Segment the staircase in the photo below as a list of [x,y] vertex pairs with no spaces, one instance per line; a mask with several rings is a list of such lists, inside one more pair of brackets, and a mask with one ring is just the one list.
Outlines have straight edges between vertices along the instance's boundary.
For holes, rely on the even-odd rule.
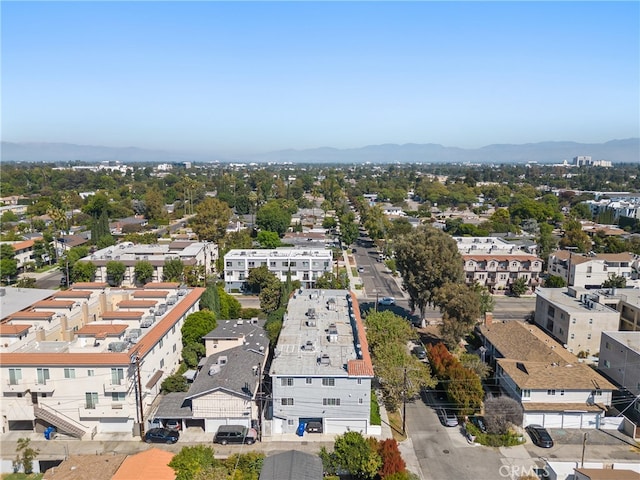
[[60,432],[81,439],[86,433],[86,428],[74,420],[55,410],[48,407],[45,408],[43,405],[37,406],[34,405],[34,413],[35,417],[55,427]]

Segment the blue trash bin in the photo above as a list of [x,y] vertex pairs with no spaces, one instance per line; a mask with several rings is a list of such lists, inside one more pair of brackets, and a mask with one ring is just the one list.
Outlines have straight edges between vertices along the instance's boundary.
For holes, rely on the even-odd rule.
[[305,422],[300,422],[296,432],[297,435],[302,437],[304,435],[306,424]]
[[51,427],[47,427],[44,432],[44,436],[46,440],[50,440],[54,437],[55,431],[56,431],[54,427],[50,426]]

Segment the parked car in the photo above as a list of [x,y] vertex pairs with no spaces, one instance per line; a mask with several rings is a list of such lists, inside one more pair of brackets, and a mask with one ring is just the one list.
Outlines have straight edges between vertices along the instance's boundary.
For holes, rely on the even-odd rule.
[[421,360],[425,360],[427,358],[427,354],[425,349],[422,345],[418,345],[413,348],[412,352],[417,358]]
[[542,448],[549,448],[553,447],[554,443],[548,431],[544,427],[540,425],[529,425],[525,428],[534,444]]
[[454,427],[458,425],[458,420],[456,414],[451,411],[443,408],[439,408],[439,413],[440,419],[444,426],[450,427]]
[[160,443],[173,444],[177,442],[179,438],[179,432],[165,428],[152,428],[145,433],[145,443]]
[[392,297],[383,297],[378,300],[378,304],[380,305],[387,306],[395,305],[395,299]]
[[177,420],[167,420],[165,423],[165,428],[176,431],[181,430],[181,422]]
[[363,273],[365,269],[363,268],[365,267],[358,267],[357,271],[360,273]]
[[470,420],[472,424],[476,426],[482,433],[486,433],[487,431],[486,425],[482,416],[471,416],[469,420]]
[[307,423],[305,429],[307,433],[323,433],[323,429],[322,422],[314,421],[312,421]]
[[241,444],[243,443],[251,445],[257,440],[257,432],[255,429],[240,425],[221,425],[218,429],[214,437],[214,443],[218,443],[224,445],[231,443],[237,443]]

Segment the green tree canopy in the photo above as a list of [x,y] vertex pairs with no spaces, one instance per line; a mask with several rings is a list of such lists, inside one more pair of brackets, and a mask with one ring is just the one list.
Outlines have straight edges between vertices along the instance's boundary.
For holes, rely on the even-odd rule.
[[81,261],[75,263],[71,272],[71,276],[72,282],[92,282],[95,277],[95,273],[97,269],[96,265],[90,261]]
[[153,277],[154,270],[153,266],[148,260],[142,260],[135,263],[134,272],[135,278],[137,283],[143,285],[151,281]]
[[423,313],[426,306],[433,302],[438,289],[446,283],[461,283],[463,279],[463,261],[454,239],[445,233],[430,226],[418,228],[406,235],[402,236],[394,242],[394,246],[397,266],[403,278],[403,283],[409,294],[411,306],[416,307]]
[[190,220],[193,231],[197,234],[200,241],[205,241],[218,242],[225,236],[227,227],[232,213],[230,208],[226,203],[214,198],[208,197],[196,207],[196,216]]
[[205,310],[192,313],[186,319],[181,329],[183,346],[192,343],[203,343],[202,337],[217,327],[217,323],[214,314],[210,311]]
[[377,442],[371,442],[364,438],[360,432],[348,432],[335,438],[334,448],[332,453],[328,453],[323,446],[320,454],[325,471],[335,474],[340,470],[347,470],[354,478],[364,480],[371,480],[375,479],[383,464],[382,459],[377,450]]
[[513,282],[510,287],[511,293],[517,297],[519,297],[527,292],[528,288],[528,283],[525,277],[520,277]]
[[566,286],[566,282],[564,278],[559,276],[554,275],[550,275],[550,276],[546,278],[544,285],[547,288],[561,288]]
[[256,223],[260,229],[272,232],[276,232],[280,237],[287,231],[291,223],[291,213],[283,207],[282,203],[275,200],[271,200],[262,206],[258,211],[256,217]]
[[269,248],[271,249],[279,247],[281,243],[278,233],[264,230],[257,233],[257,240],[262,248]]
[[163,268],[163,280],[169,282],[180,282],[183,278],[184,264],[181,259],[177,258],[173,258],[165,261]]
[[480,292],[474,288],[461,283],[446,283],[439,288],[434,298],[434,302],[440,309],[443,314],[442,324],[440,328],[440,331],[448,346],[452,347],[456,346],[460,339],[469,334],[473,329],[480,316],[481,310],[481,301]]
[[206,445],[197,445],[195,446],[187,446],[182,448],[179,453],[174,456],[168,465],[176,471],[176,480],[192,480],[203,471],[213,467],[219,463],[215,458],[213,448]]
[[112,286],[120,286],[123,280],[126,271],[126,267],[124,263],[117,261],[112,260],[106,263],[106,271],[109,282]]

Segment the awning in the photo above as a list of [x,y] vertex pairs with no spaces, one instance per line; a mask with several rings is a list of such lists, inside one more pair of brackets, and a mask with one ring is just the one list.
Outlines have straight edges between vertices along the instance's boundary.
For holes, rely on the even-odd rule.
[[164,374],[163,370],[157,370],[150,379],[145,386],[148,389],[154,387],[159,380],[163,375]]

